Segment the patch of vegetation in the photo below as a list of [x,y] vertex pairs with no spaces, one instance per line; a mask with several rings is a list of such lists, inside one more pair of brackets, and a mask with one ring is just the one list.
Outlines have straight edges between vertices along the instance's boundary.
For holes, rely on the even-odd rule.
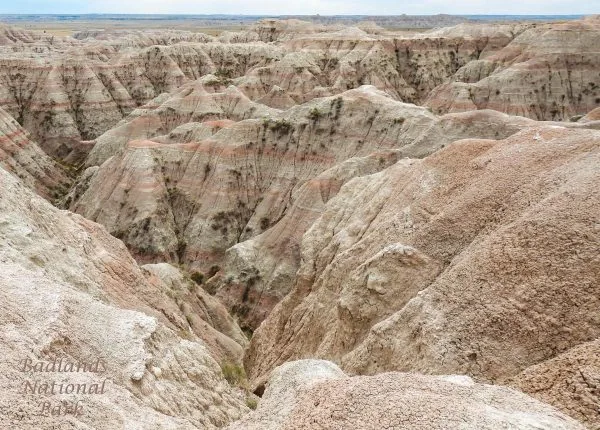
[[176,252],[178,259],[180,262],[183,260],[183,257],[185,253],[185,250],[187,246],[187,242],[184,240],[180,238],[178,241]]
[[228,362],[223,362],[220,366],[224,377],[231,386],[235,386],[243,388],[246,388],[247,384],[247,377],[244,368],[234,363]]
[[209,269],[207,276],[208,278],[209,279],[213,277],[215,275],[220,271],[220,266],[216,265],[212,265]]
[[248,301],[250,289],[261,279],[260,271],[254,266],[250,266],[252,267],[242,269],[240,273],[239,279],[246,285],[243,296],[242,301],[244,302]]
[[210,173],[212,168],[211,167],[209,163],[207,163],[204,168],[204,174],[203,181],[206,181],[207,178]]
[[314,107],[309,112],[308,117],[311,121],[315,122],[318,121],[322,114],[318,108]]
[[146,218],[141,222],[140,227],[140,229],[144,232],[148,232],[150,227],[151,221],[151,219],[150,218]]
[[233,77],[233,73],[231,70],[223,68],[218,68],[214,75],[220,78],[223,78],[230,79]]
[[246,401],[246,405],[251,409],[255,411],[258,405],[258,404],[257,400],[252,397],[247,397]]
[[340,114],[343,104],[343,98],[341,97],[336,97],[331,103],[333,110],[334,114],[333,115],[333,119],[336,120],[339,118]]
[[225,86],[229,86],[232,82],[232,80],[221,76],[222,77],[211,78],[206,81],[205,82],[205,86],[213,87]]
[[213,216],[213,221],[210,227],[214,230],[221,230],[223,235],[227,234],[229,225],[235,221],[235,214],[231,211],[221,211]]
[[197,271],[195,271],[191,273],[190,277],[197,285],[201,285],[203,284],[205,279],[205,275],[201,272]]
[[269,228],[270,224],[270,221],[268,217],[262,217],[260,220],[260,227],[262,231],[264,231]]
[[242,326],[244,327],[240,327],[242,331],[248,340],[251,340],[254,332],[253,329],[247,326]]
[[282,135],[284,135],[290,132],[292,128],[292,126],[290,122],[284,119],[279,119],[279,120],[271,122],[270,125],[271,130],[278,133]]

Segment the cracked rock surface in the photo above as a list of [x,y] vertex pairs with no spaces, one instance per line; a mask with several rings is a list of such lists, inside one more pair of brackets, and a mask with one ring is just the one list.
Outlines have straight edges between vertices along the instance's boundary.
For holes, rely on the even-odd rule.
[[465,376],[436,376],[394,372],[370,376],[347,377],[334,363],[320,360],[301,360],[286,363],[273,371],[258,409],[226,429],[231,430],[338,429],[358,428],[367,430],[386,429],[491,429],[507,428],[523,430],[555,429],[584,429],[581,425],[553,408],[515,390],[504,387],[480,384]]

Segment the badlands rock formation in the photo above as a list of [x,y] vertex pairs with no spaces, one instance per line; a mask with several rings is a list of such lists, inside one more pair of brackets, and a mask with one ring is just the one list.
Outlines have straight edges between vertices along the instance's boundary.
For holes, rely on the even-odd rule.
[[510,380],[511,385],[545,402],[555,406],[593,429],[599,428],[599,418],[600,392],[598,382],[600,378],[600,340],[596,340],[579,345],[550,360],[528,368],[523,372]]
[[[166,99],[160,97],[134,112],[125,120],[99,138],[88,158],[90,166],[65,202],[68,208],[106,226],[113,235],[122,238],[140,261],[175,261],[212,275],[225,264],[227,269],[215,288],[250,328],[255,328],[270,310],[291,288],[291,282],[299,263],[298,249],[301,237],[318,215],[321,205],[334,196],[341,185],[353,177],[380,171],[404,156],[422,157],[459,138],[470,137],[504,138],[535,122],[490,111],[434,116],[427,109],[397,101],[370,85],[347,91],[338,96],[315,99],[308,103],[285,110],[276,110],[250,100],[234,86],[215,85],[211,76],[183,86]],[[307,196],[316,186],[331,189]],[[297,218],[308,210],[304,223]],[[225,250],[237,244],[229,253],[225,259]],[[355,167],[367,163],[364,169]]]
[[68,189],[69,181],[63,168],[48,156],[35,142],[31,141],[27,132],[18,124],[16,120],[0,108],[0,166],[19,177],[23,182],[43,196],[50,199],[59,197],[59,192]]
[[209,73],[217,73],[228,78],[243,74],[251,67],[264,65],[281,55],[278,50],[261,43],[231,44],[212,43],[209,36],[183,32],[147,33],[106,36],[102,33],[96,35],[99,39],[84,37],[43,41],[35,40],[25,44],[22,40],[10,41],[0,52],[0,99],[4,108],[22,125],[27,128],[47,152],[70,162],[80,162],[90,149],[85,141],[96,137],[106,131],[134,109],[162,93],[175,89],[184,83]]
[[352,27],[317,25],[296,21],[267,21],[259,23],[243,32],[224,34],[218,38],[196,33],[177,31],[93,31],[77,33],[74,37],[58,38],[3,26],[0,41],[0,100],[3,107],[25,127],[46,151],[61,158],[79,162],[91,146],[82,142],[98,137],[136,108],[162,93],[174,90],[185,83],[211,73],[232,81],[249,97],[275,107],[286,107],[318,97],[333,95],[364,84],[371,84],[404,102],[426,101],[436,112],[460,111],[489,108],[539,119],[564,119],[587,112],[598,105],[597,71],[598,57],[595,46],[600,27],[596,18],[562,24],[479,24],[462,24],[456,27],[408,36],[371,27]]
[[377,430],[382,428],[405,429],[494,429],[507,428],[524,430],[553,429],[584,429],[581,425],[549,406],[509,388],[474,383],[468,376],[429,376],[405,373],[385,373],[375,376],[362,376],[348,377],[331,362],[316,360],[302,360],[284,364],[274,370],[258,409],[229,427],[230,430],[352,429]]
[[[591,429],[599,428],[600,250],[600,130],[599,19],[587,19],[549,24],[465,24],[419,33],[394,32],[369,23],[353,26],[264,19],[243,31],[212,36],[184,31],[91,30],[60,38],[3,26],[0,30],[0,307],[0,352],[13,361],[67,356],[76,361],[103,356],[111,381],[108,396],[86,398],[90,415],[69,418],[73,428],[221,428],[244,416],[267,387],[256,411],[231,428],[454,428],[461,423],[468,428],[581,428],[544,401]],[[47,424],[34,415],[36,397],[15,395],[26,376],[12,365],[0,372],[2,426],[34,429]],[[305,362],[286,365],[287,361],[318,357],[337,363]]]
[[[275,366],[291,359],[313,356],[336,360],[346,371],[371,374],[393,370],[433,373],[466,373],[487,381],[501,381],[600,336],[598,316],[600,239],[597,230],[600,196],[594,185],[599,179],[600,133],[592,130],[573,130],[557,127],[540,127],[527,130],[501,141],[472,139],[455,142],[423,160],[405,159],[379,173],[355,179],[345,184],[304,236],[300,250],[302,263],[292,290],[255,333],[246,356],[247,369],[258,385]],[[592,366],[592,397],[599,368]]]
[[[191,429],[220,427],[245,413],[244,395],[233,388],[223,378],[219,364],[227,356],[241,353],[241,345],[222,334],[215,335],[215,327],[239,340],[232,321],[214,300],[203,300],[204,292],[195,297],[192,287],[180,282],[176,269],[163,267],[139,268],[122,243],[109,235],[103,227],[74,214],[58,210],[30,191],[13,176],[0,167],[0,327],[0,346],[3,359],[0,370],[0,427],[26,429],[55,428],[67,424],[76,429],[155,428]],[[101,358],[107,367],[106,374],[42,375],[21,372],[19,363],[26,359],[51,361],[55,356],[76,362],[90,363]],[[85,384],[101,383],[107,378],[104,394],[84,396],[63,395],[47,396],[24,392],[26,381],[58,382]],[[41,416],[39,403],[47,400],[54,403],[75,398],[83,402],[84,413],[80,416]],[[204,314],[193,308],[203,308],[212,318],[199,323]],[[186,322],[186,314],[192,310],[194,317]]]
[[426,102],[436,112],[462,111],[486,108],[496,109],[514,115],[520,115],[541,120],[566,120],[575,115],[585,113],[600,105],[600,93],[598,68],[600,57],[597,47],[598,33],[600,29],[600,17],[591,17],[586,19],[559,24],[541,25],[530,28],[517,35],[509,44],[497,52],[464,65],[455,75],[452,82],[441,85],[431,92]]

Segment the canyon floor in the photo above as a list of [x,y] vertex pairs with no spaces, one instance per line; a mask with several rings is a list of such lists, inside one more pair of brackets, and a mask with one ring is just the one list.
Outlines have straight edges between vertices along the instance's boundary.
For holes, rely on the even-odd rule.
[[[104,26],[40,31],[0,23],[0,354],[0,428],[5,429],[586,429],[600,430],[600,17],[547,22],[473,22],[455,16],[410,20],[411,31],[390,20],[265,19],[201,32],[193,22],[170,28]],[[58,360],[73,364],[101,363],[103,372],[43,371]],[[101,385],[101,394],[82,389]],[[82,388],[63,391],[60,384]]]

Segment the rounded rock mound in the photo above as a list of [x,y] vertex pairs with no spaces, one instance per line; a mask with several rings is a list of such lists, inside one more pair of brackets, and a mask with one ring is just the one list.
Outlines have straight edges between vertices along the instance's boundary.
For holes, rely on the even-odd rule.
[[229,430],[355,429],[401,429],[406,430],[467,429],[572,430],[584,428],[577,422],[549,406],[510,388],[476,383],[469,377],[460,375],[440,376],[393,372],[369,376],[348,377],[333,363],[321,360],[301,360],[286,363],[273,371],[258,409],[241,420],[229,426]]

